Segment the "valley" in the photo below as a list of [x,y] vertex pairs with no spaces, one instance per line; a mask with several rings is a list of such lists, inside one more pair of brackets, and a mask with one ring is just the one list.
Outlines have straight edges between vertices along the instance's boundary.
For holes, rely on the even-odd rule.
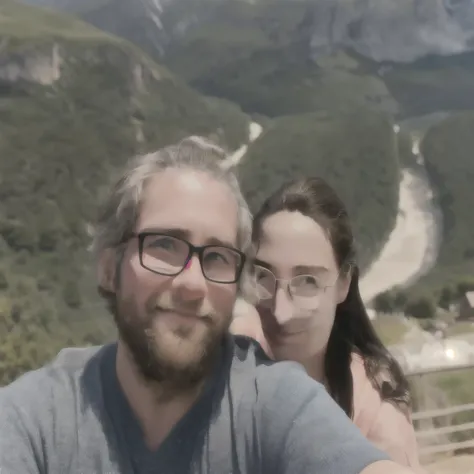
[[[152,1],[106,0],[85,3],[72,0],[4,0],[0,6],[0,257],[0,385],[47,360],[63,345],[97,344],[115,337],[115,328],[96,292],[86,224],[93,220],[96,202],[118,167],[134,154],[150,151],[192,134],[212,138],[230,154],[223,166],[235,167],[252,209],[287,178],[305,175],[320,175],[329,180],[347,204],[355,231],[364,299],[372,305],[377,297],[394,311],[420,308],[431,316],[457,302],[466,289],[474,288],[474,222],[471,209],[474,170],[471,155],[474,121],[474,53],[469,39],[474,27],[472,12],[466,2],[447,16],[441,2],[423,3],[425,10],[415,18],[401,6],[392,11],[383,0],[370,12],[352,2],[337,2],[339,10],[334,13],[328,2],[229,2],[225,1],[192,3],[185,0],[160,5]],[[396,34],[395,23],[413,40],[408,47]],[[432,35],[434,24],[446,39],[445,43]],[[330,29],[322,19],[335,17]],[[419,23],[427,26],[422,35]]]
[[[393,228],[381,252],[374,260],[361,278],[360,287],[363,300],[370,304],[375,297],[396,287],[406,288],[428,273],[435,265],[437,260],[442,232],[442,213],[434,199],[434,192],[424,165],[424,159],[419,150],[419,138],[415,136],[412,140],[412,163],[404,163],[410,167],[402,168],[401,174],[397,217]],[[400,129],[399,125],[394,125],[394,133],[399,133]]]
[[[101,344],[116,337],[115,324],[97,293],[88,226],[97,212],[96,205],[115,173],[130,157],[168,145],[192,134],[212,139],[228,153],[221,166],[234,168],[253,212],[274,189],[292,177],[318,175],[326,178],[346,203],[354,227],[363,300],[373,312],[375,329],[408,371],[445,364],[446,359],[469,361],[474,353],[473,324],[458,320],[459,306],[467,291],[474,291],[474,160],[474,2],[467,0],[366,0],[258,0],[253,2],[220,0],[1,0],[0,13],[0,386],[45,363],[64,346]],[[432,403],[442,405],[472,403],[472,373],[454,373],[433,376],[429,385]],[[433,474],[466,472],[472,460],[468,455],[451,460],[433,460],[428,471]],[[471,422],[469,415],[458,415],[454,421]]]

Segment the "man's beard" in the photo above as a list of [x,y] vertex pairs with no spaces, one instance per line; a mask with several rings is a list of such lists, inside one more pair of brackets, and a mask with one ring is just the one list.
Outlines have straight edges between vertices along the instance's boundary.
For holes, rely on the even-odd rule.
[[127,347],[137,367],[145,381],[160,384],[168,395],[189,391],[196,387],[209,375],[217,361],[224,335],[228,330],[232,315],[220,315],[210,312],[206,315],[196,316],[197,320],[191,325],[177,326],[173,329],[160,327],[162,313],[156,306],[164,307],[171,312],[174,306],[167,301],[165,305],[158,297],[152,298],[141,312],[132,297],[121,301],[118,295],[113,313],[120,337]]

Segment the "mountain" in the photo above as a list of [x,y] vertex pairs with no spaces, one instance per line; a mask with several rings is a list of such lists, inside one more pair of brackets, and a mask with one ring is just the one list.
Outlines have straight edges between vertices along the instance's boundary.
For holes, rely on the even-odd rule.
[[[378,61],[410,62],[424,56],[434,54],[449,55],[472,50],[474,33],[474,2],[470,0],[364,0],[308,0],[290,1],[260,0],[253,2],[218,0],[104,0],[100,1],[68,0],[27,0],[34,4],[52,7],[79,14],[93,23],[108,31],[126,36],[137,35],[140,29],[142,46],[158,47],[163,50],[167,43],[192,32],[194,27],[221,20],[223,10],[241,9],[245,4],[255,11],[263,9],[269,11],[267,27],[277,32],[281,18],[279,14],[284,9],[289,16],[291,8],[296,11],[303,8],[305,12],[304,29],[307,33],[313,55],[325,54],[331,49],[348,48],[368,58]],[[147,22],[140,25],[143,29],[133,26],[134,21],[147,17]]]
[[0,2],[0,256],[0,385],[48,358],[64,345],[102,342],[114,335],[113,325],[96,293],[94,271],[87,249],[89,243],[88,224],[94,218],[97,200],[118,167],[134,154],[153,150],[192,134],[211,137],[231,151],[247,141],[249,118],[233,104],[199,95],[167,70],[126,41],[112,36],[74,18],[44,9],[21,5],[10,0]]
[[193,87],[205,94],[222,97],[237,103],[248,113],[257,113],[273,117],[290,114],[316,112],[320,110],[348,112],[362,106],[391,114],[399,119],[444,110],[468,109],[474,107],[474,55],[472,51],[474,27],[474,0],[261,0],[253,2],[237,0],[104,0],[99,2],[72,0],[25,0],[72,12],[98,27],[129,39],[165,64]]

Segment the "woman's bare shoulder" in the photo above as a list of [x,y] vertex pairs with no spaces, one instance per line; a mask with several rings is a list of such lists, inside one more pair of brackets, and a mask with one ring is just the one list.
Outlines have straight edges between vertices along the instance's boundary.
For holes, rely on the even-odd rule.
[[368,378],[363,358],[355,353],[352,358],[351,368],[353,377],[354,399],[354,422],[368,439],[381,449],[388,453],[393,460],[401,464],[414,468],[419,472],[420,467],[419,463],[417,442],[414,428],[408,413],[388,401],[383,400]]
[[238,298],[234,306],[233,319],[230,328],[231,333],[238,335],[243,335],[255,338],[259,337],[261,333],[261,326],[258,313],[255,307],[241,298]]

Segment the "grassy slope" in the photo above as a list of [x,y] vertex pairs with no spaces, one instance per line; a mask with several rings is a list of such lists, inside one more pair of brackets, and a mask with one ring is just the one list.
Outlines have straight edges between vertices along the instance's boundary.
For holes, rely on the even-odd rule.
[[335,188],[347,205],[353,221],[362,267],[379,249],[380,243],[392,228],[396,214],[398,198],[399,166],[396,153],[395,138],[391,124],[383,115],[360,109],[357,113],[345,115],[313,114],[294,116],[277,119],[261,138],[252,145],[239,170],[244,190],[253,208],[257,208],[265,197],[285,181],[293,177],[319,175],[327,179]]
[[[37,366],[66,344],[98,343],[114,335],[113,327],[96,294],[92,264],[85,249],[89,241],[85,226],[93,219],[98,196],[117,168],[136,152],[152,150],[191,134],[212,135],[233,149],[247,139],[248,119],[237,107],[221,101],[200,96],[126,42],[104,34],[82,23],[54,13],[6,2],[0,6],[0,38],[7,39],[4,46],[12,61],[22,57],[50,57],[53,43],[58,46],[62,62],[60,79],[49,87],[22,81],[12,83],[2,82],[0,89],[0,278],[0,385],[27,369]],[[142,69],[143,86],[139,85],[134,73]],[[137,125],[143,131],[144,142],[137,142]],[[32,21],[36,30],[23,33]]]
[[373,321],[373,326],[381,339],[386,346],[390,346],[400,344],[403,342],[403,338],[408,330],[407,326],[398,316],[381,314]]
[[13,0],[2,0],[0,7],[0,31],[3,36],[9,36],[17,38],[32,39],[36,39],[48,37],[57,37],[74,39],[91,40],[98,39],[104,41],[109,41],[122,42],[122,41],[71,16],[62,15],[48,8],[36,8],[24,5]]
[[465,53],[463,54],[445,57],[439,56],[430,56],[419,60],[411,64],[403,65],[390,65],[390,69],[382,78],[390,91],[401,107],[401,114],[406,117],[423,115],[442,110],[466,110],[474,108],[474,53]]

